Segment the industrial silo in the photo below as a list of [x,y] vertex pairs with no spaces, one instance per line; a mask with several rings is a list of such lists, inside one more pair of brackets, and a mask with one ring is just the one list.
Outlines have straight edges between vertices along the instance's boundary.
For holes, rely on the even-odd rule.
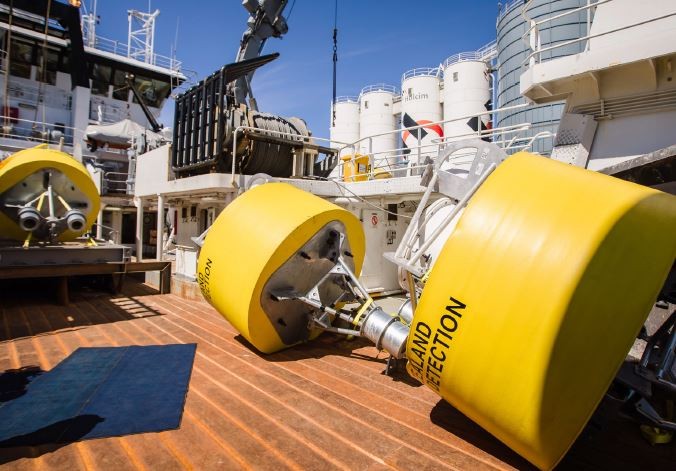
[[403,131],[401,136],[403,144],[408,150],[410,154],[409,159],[413,164],[418,164],[417,159],[418,155],[422,157],[429,155],[436,155],[440,141],[444,134],[443,128],[438,122],[442,120],[442,110],[440,98],[440,90],[441,72],[440,68],[417,68],[407,71],[402,75],[401,94],[401,128],[407,128],[420,125],[425,126],[417,130]]
[[[335,148],[341,148],[346,144],[350,144],[359,140],[360,126],[360,118],[359,101],[357,97],[352,97],[346,96],[344,97],[338,97],[332,107],[330,134],[331,146]],[[354,150],[347,148],[340,151],[340,156],[356,153],[357,149]]]
[[490,128],[490,116],[487,112],[491,110],[491,79],[490,68],[482,51],[460,53],[447,58],[444,64],[444,97],[443,112],[444,120],[455,120],[444,123],[444,133],[448,141],[454,138],[468,138]]
[[[387,168],[396,165],[397,158],[395,150],[397,146],[397,134],[391,131],[396,131],[396,124],[393,109],[393,103],[396,93],[396,89],[393,85],[379,84],[365,87],[361,91],[359,99],[360,109],[359,133],[361,141],[360,146],[360,154],[373,154],[375,168],[383,167]],[[379,136],[375,135],[387,132],[390,134]],[[364,139],[372,136],[375,136],[371,139]]]
[[[522,15],[524,0],[509,1],[500,7],[497,23],[498,72],[497,108],[508,107],[525,103],[525,99],[520,94],[520,76],[523,70],[523,65],[531,51],[527,45],[528,37],[521,39],[527,30],[526,21]],[[531,122],[532,127],[529,131],[521,132],[518,137],[531,137],[543,132],[556,132],[564,105],[563,101],[497,113],[495,127],[502,127]],[[541,47],[545,47],[576,39],[585,35],[587,27],[587,15],[584,10],[543,24],[539,27]],[[587,0],[532,0],[526,14],[533,21],[539,21],[585,5]],[[542,54],[542,61],[581,52],[584,47],[584,41],[556,48]],[[554,138],[534,140],[532,150],[549,155],[553,146]],[[515,134],[511,134],[504,137],[511,139]]]

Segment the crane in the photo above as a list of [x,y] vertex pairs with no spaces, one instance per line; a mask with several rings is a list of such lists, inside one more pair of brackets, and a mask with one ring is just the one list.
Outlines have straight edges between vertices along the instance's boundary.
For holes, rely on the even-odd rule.
[[[243,34],[237,54],[235,62],[240,62],[259,57],[268,38],[272,37],[280,38],[288,32],[288,25],[282,13],[288,2],[287,0],[243,0],[242,5],[249,12],[250,16],[247,22],[248,27]],[[254,71],[251,71],[231,83],[230,88],[237,103],[246,103],[247,96],[249,101],[248,105],[253,110],[257,111],[258,107],[251,88],[251,81]]]
[[[313,176],[326,177],[337,164],[337,152],[333,149],[315,144],[303,119],[260,112],[252,91],[251,82],[255,70],[278,57],[278,53],[262,55],[262,50],[267,40],[272,37],[280,38],[288,32],[287,20],[282,15],[288,0],[243,0],[242,4],[249,14],[247,25],[240,42],[235,62],[225,65],[177,98],[173,130],[172,169],[182,177],[205,172],[220,171],[244,174],[265,173],[274,177],[286,177],[308,173]],[[324,154],[328,158],[321,159],[318,154]]]

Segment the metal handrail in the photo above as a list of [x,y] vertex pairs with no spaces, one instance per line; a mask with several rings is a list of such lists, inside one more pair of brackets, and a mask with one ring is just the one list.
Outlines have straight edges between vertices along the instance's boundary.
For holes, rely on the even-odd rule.
[[363,94],[367,93],[379,91],[391,93],[397,96],[398,92],[396,87],[392,85],[384,83],[377,83],[379,84],[374,84],[363,87],[360,93],[360,98]]
[[[53,143],[58,142],[60,138],[64,138],[64,144],[71,145],[79,136],[83,136],[84,132],[76,128],[60,124],[50,123],[19,118],[14,118],[10,116],[0,115],[0,136],[8,138],[14,138],[22,140],[29,140],[34,142]],[[62,136],[55,136],[53,131],[62,131]],[[30,126],[13,126],[18,123],[26,123]],[[7,125],[11,129],[5,129]],[[22,132],[14,132],[15,130]]]
[[[542,53],[565,47],[571,45],[587,41],[586,50],[589,50],[590,43],[590,39],[596,38],[668,18],[676,15],[676,12],[671,13],[609,30],[594,34],[590,34],[591,28],[591,10],[596,8],[601,5],[608,3],[614,0],[588,0],[586,5],[551,16],[538,21],[530,20],[530,25],[522,36],[522,41],[527,44],[532,51],[522,62],[522,66],[527,66],[542,62]],[[577,14],[587,10],[587,34],[584,36],[555,44],[550,46],[542,47],[540,41],[540,26],[546,23],[571,15]],[[525,20],[530,19],[526,16],[526,12],[532,0],[524,6],[523,13]]]
[[589,35],[579,38],[543,48],[539,48],[528,55],[523,64],[524,65],[528,64],[531,58],[534,58],[536,54],[539,55],[538,62],[541,62],[541,54],[548,51],[584,41],[614,33],[635,27],[650,23],[671,17],[676,16],[676,12],[669,14],[625,26],[606,31],[592,35]]
[[[428,155],[439,152],[445,144],[469,138],[477,138],[481,139],[490,138],[492,142],[508,150],[518,150],[531,149],[536,140],[555,137],[555,133],[548,131],[542,131],[532,136],[519,136],[520,132],[529,131],[546,125],[542,124],[520,123],[518,124],[463,134],[444,138],[434,139],[432,144],[422,144],[404,149],[408,151],[405,155],[402,148],[389,149],[374,153],[360,154],[353,152],[350,158],[343,161],[343,164],[356,162],[365,156],[369,156],[370,171],[363,173],[353,174],[352,177],[363,176],[375,177],[375,171],[379,169],[394,170],[423,168],[425,165],[410,165],[411,160],[404,160],[412,156],[418,151],[418,162],[421,162],[420,155]],[[391,164],[391,160],[399,160],[398,164]],[[515,134],[511,139],[507,139],[507,135]],[[457,154],[458,159],[466,154]],[[387,155],[387,157],[375,157],[378,155]],[[339,174],[342,178],[342,165]],[[351,144],[352,149],[356,148],[355,144]],[[460,121],[465,118],[455,118]]]
[[[92,48],[100,51],[112,53],[116,55],[136,60],[134,56],[138,54],[146,55],[144,49],[131,47],[127,44],[114,40],[102,37],[97,35]],[[181,71],[182,62],[174,58],[154,53],[146,63],[167,69],[177,73]],[[86,45],[84,47],[91,47]]]
[[456,63],[470,61],[487,61],[495,57],[497,53],[497,45],[496,41],[492,41],[479,49],[475,51],[462,52],[449,56],[443,63],[443,67],[444,69]]
[[443,77],[443,72],[441,67],[433,67],[435,68],[427,67],[422,67],[409,70],[403,73],[401,78],[402,82],[409,78],[422,76]]
[[351,102],[358,103],[359,99],[355,96],[340,96],[335,99],[334,103],[338,103]]
[[517,6],[523,3],[523,0],[510,0],[506,2],[499,8],[498,16],[498,20],[499,20],[506,14]]

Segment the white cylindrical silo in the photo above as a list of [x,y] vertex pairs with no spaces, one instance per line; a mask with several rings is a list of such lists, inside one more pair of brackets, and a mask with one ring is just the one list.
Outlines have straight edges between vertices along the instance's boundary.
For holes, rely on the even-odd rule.
[[477,135],[478,131],[490,129],[490,114],[486,113],[479,117],[467,117],[491,110],[490,72],[488,64],[482,60],[479,53],[470,52],[457,54],[448,58],[444,64],[444,92],[443,115],[445,120],[461,118],[455,121],[451,121],[444,124],[444,133],[448,141],[454,138],[467,138]]
[[[375,168],[390,167],[395,165],[397,158],[395,150],[397,146],[396,126],[395,117],[393,111],[393,103],[396,93],[396,89],[393,85],[379,84],[366,87],[361,90],[359,101],[360,105],[360,154],[373,154],[373,164]],[[375,136],[380,133],[390,133],[380,136]],[[372,139],[365,139],[373,136]]]
[[[360,126],[360,118],[359,101],[357,97],[352,97],[347,96],[343,97],[338,97],[333,105],[332,109],[330,133],[331,147],[338,148],[343,148],[345,144],[350,144],[359,140]],[[340,157],[358,152],[358,149],[344,148],[340,153]]]
[[410,149],[409,160],[414,165],[419,164],[418,158],[437,154],[440,139],[445,134],[441,124],[433,124],[442,120],[442,109],[440,95],[441,70],[437,68],[418,68],[405,72],[402,77],[401,94],[401,128],[407,128],[420,125],[425,126],[417,130],[404,130],[401,135],[404,146]]

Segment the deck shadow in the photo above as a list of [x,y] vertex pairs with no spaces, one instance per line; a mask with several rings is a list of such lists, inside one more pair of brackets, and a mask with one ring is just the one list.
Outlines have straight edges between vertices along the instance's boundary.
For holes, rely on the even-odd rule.
[[[105,419],[98,416],[86,414],[54,423],[27,434],[16,436],[0,442],[0,465],[5,464],[23,458],[35,458],[47,453],[53,452],[78,440],[92,430],[96,425]],[[67,430],[67,436],[59,436],[63,430]]]
[[157,294],[157,290],[135,280],[128,281],[120,294],[111,294],[104,280],[94,277],[75,277],[68,282],[72,293],[69,305],[65,306],[56,304],[51,290],[54,282],[50,279],[20,280],[9,280],[7,284],[3,281],[0,291],[0,310],[2,317],[0,324],[0,343],[17,339],[48,334],[59,331],[73,330],[89,326],[163,315],[160,311],[143,302],[142,297]]
[[0,374],[0,404],[11,401],[25,394],[29,383],[44,372],[40,367],[31,365],[15,369],[9,369]]
[[490,434],[443,399],[440,399],[430,412],[430,419],[434,424],[502,461],[520,470],[536,471],[537,468]]
[[[381,364],[383,368],[381,374],[385,375],[387,367],[387,356],[378,357],[356,351],[366,347],[374,347],[371,342],[362,338],[347,340],[344,336],[325,333],[319,338],[293,346],[279,352],[271,354],[264,354],[260,352],[245,339],[241,334],[234,337],[238,342],[264,360],[272,362],[293,362],[305,359],[317,359],[335,357],[341,357],[374,363]],[[399,360],[394,368],[390,369],[390,378],[396,382],[401,382],[413,387],[419,387],[423,385],[408,375],[405,366],[405,360]]]

